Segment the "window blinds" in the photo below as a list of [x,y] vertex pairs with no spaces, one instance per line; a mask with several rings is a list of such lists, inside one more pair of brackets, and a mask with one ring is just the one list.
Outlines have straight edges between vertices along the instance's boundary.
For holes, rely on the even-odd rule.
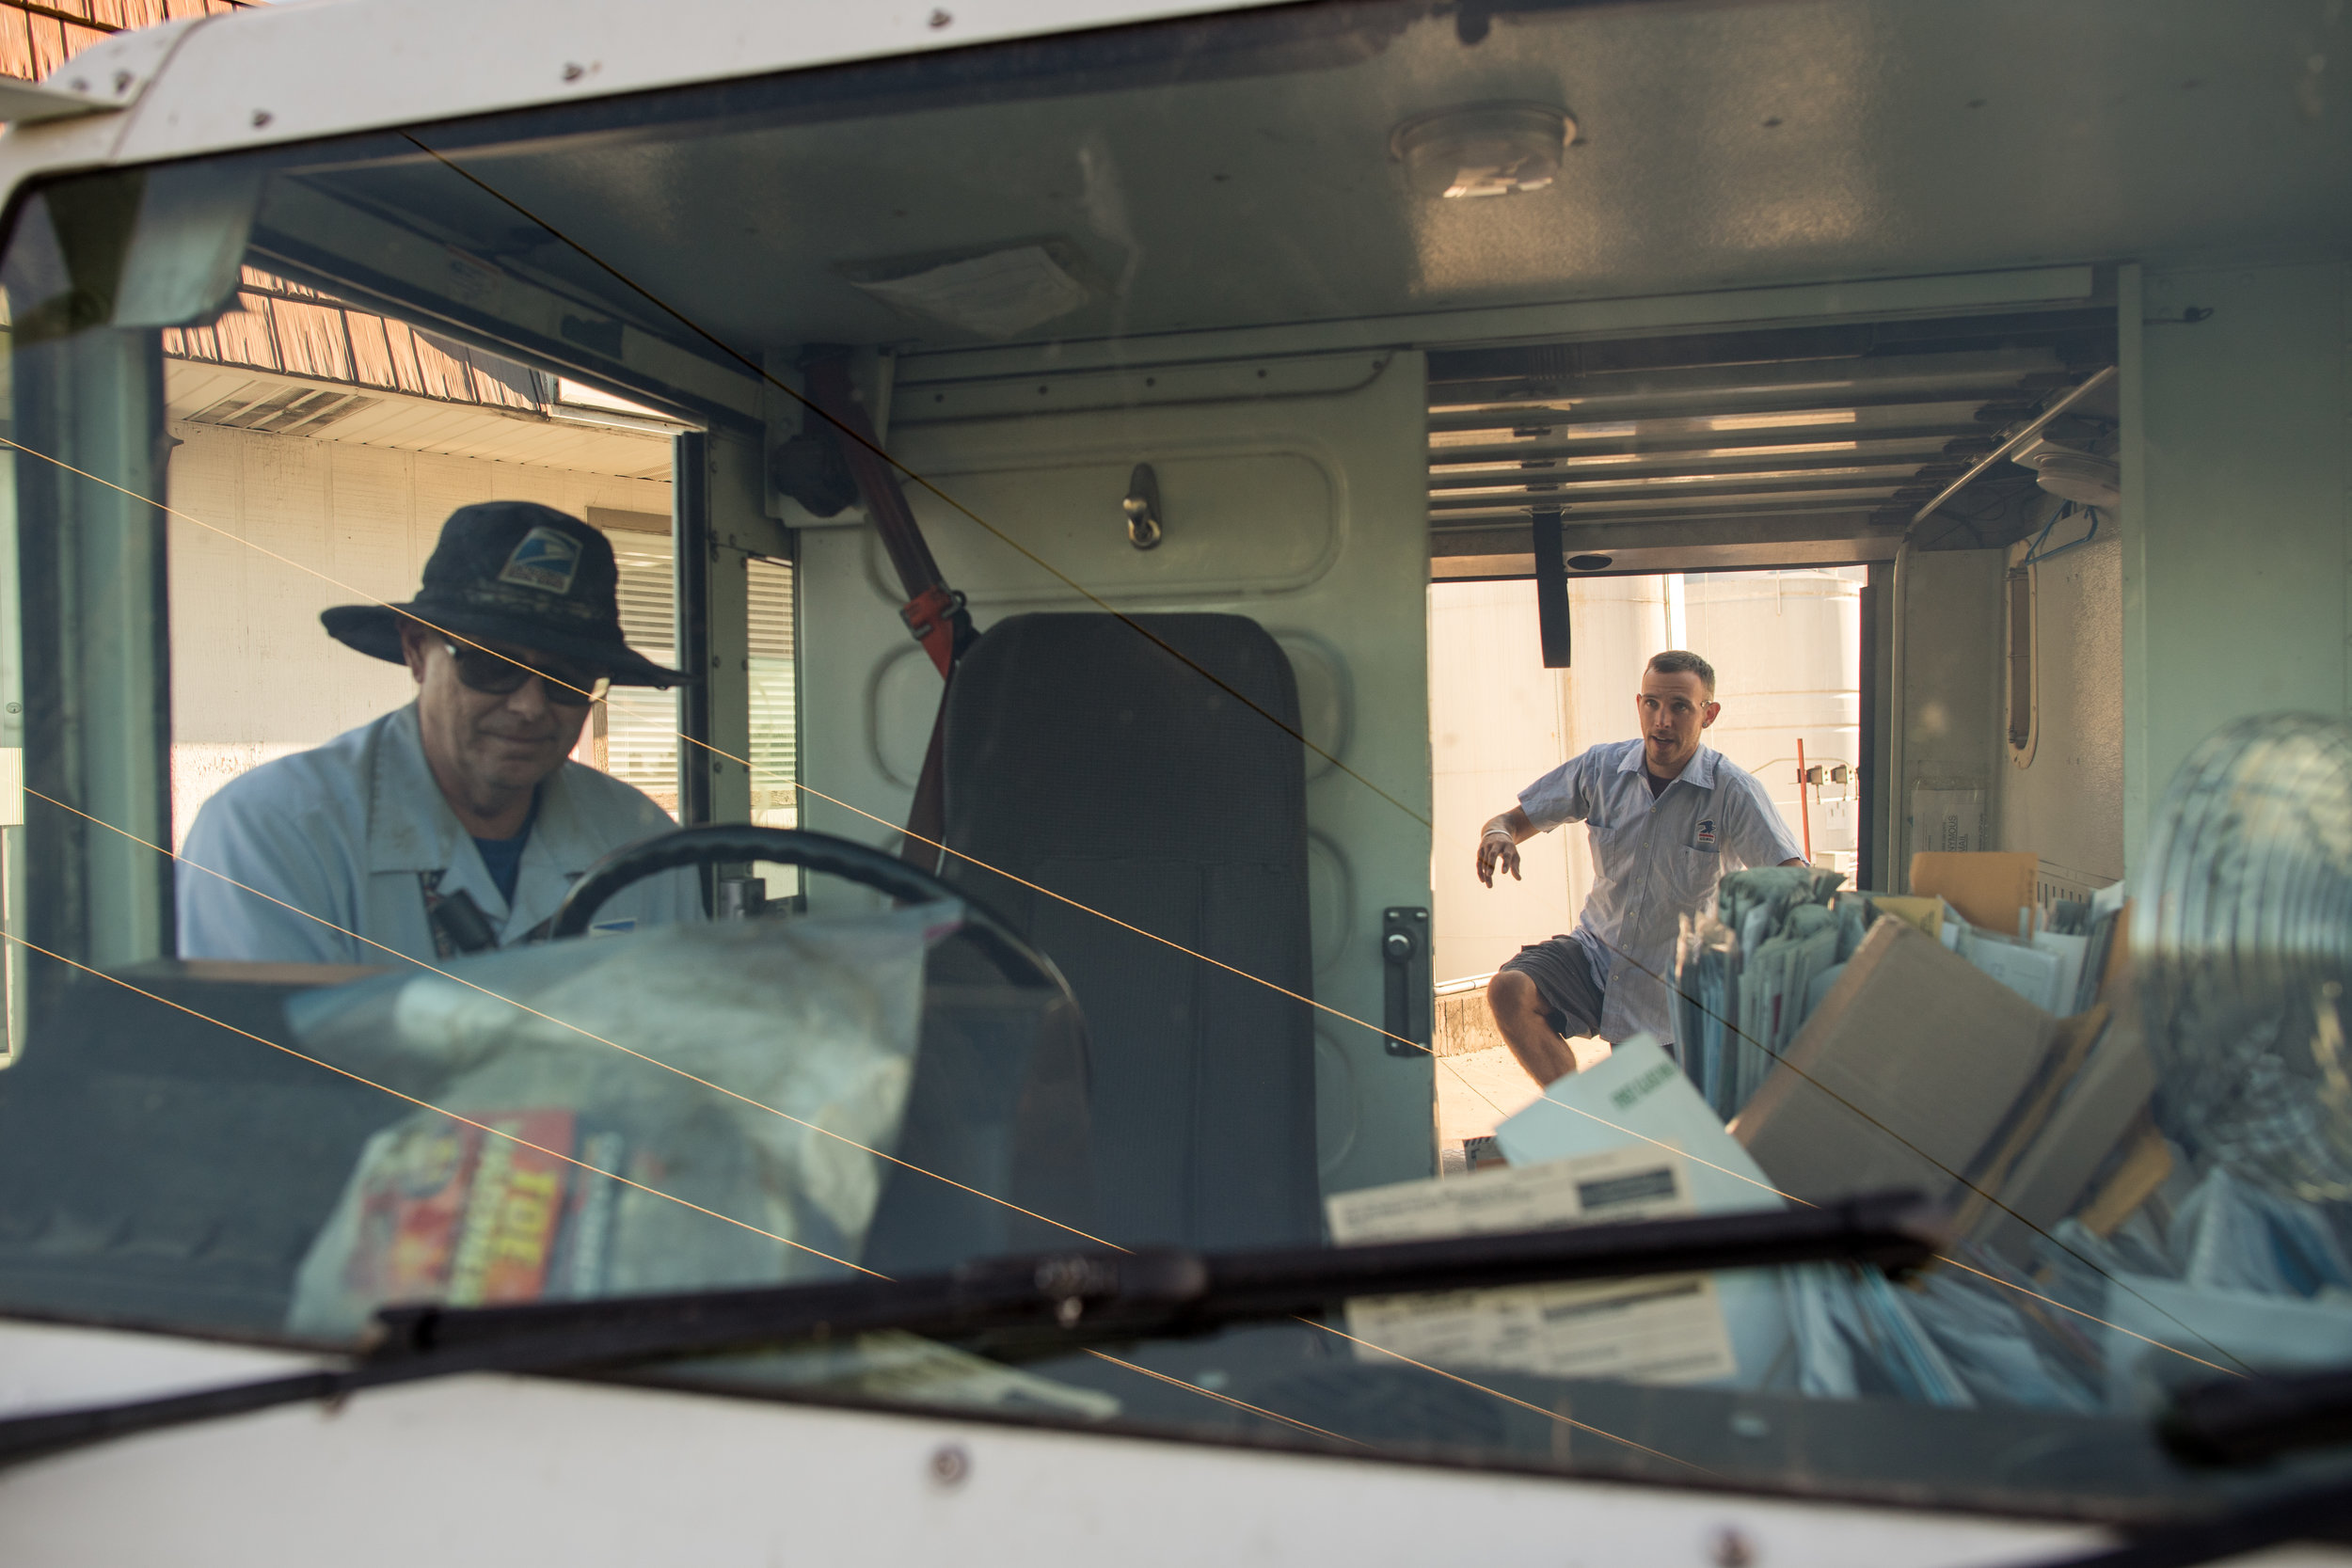
[[[795,639],[792,568],[787,563],[756,560],[749,562],[750,710],[753,820],[765,826],[789,827],[797,825]],[[647,689],[622,688],[606,706],[603,768],[644,791],[675,814],[678,799],[678,694]],[[616,556],[620,617],[628,643],[657,662],[675,665],[675,563],[669,536],[633,531],[605,530]]]

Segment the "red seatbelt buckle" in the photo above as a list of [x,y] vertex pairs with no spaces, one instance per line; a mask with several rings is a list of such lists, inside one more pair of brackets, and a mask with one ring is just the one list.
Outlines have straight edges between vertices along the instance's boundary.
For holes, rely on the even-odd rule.
[[903,606],[899,613],[918,644],[922,645],[944,678],[950,673],[954,658],[954,621],[964,606],[964,595],[943,586],[932,586]]

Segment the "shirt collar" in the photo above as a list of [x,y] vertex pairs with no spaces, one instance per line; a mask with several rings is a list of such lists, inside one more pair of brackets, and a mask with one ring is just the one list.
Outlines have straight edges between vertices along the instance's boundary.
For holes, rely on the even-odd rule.
[[[1715,761],[1719,753],[1703,744],[1673,783],[1687,783],[1699,789],[1712,788],[1714,782]],[[1637,737],[1628,743],[1628,749],[1617,768],[1619,772],[1629,773],[1641,772],[1645,768],[1645,747],[1642,739]]]

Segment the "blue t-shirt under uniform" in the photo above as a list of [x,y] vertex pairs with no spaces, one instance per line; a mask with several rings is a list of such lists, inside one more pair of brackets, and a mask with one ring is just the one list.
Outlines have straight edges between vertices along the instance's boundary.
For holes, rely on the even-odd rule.
[[512,907],[519,879],[520,863],[536,816],[536,799],[519,832],[511,837],[502,839],[473,838],[472,842],[502,899]]

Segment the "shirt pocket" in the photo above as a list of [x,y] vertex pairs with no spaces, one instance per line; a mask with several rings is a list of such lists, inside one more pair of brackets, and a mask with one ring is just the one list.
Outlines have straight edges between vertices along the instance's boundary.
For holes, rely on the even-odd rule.
[[1722,869],[1722,855],[1718,852],[1677,845],[1661,861],[1665,881],[1677,911],[1712,913],[1713,895]]
[[1637,870],[1645,822],[1613,826],[1587,820],[1588,840],[1597,879],[1613,883],[1625,880]]

